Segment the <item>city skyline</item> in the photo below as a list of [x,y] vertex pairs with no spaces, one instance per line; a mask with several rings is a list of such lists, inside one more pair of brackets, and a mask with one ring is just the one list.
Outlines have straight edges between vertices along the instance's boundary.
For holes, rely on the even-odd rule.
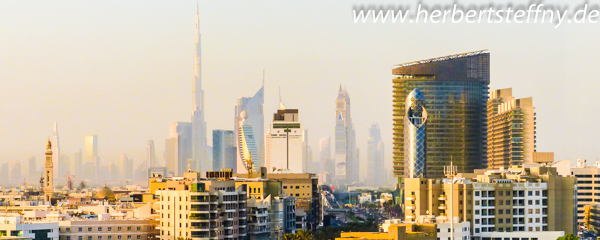
[[[204,88],[206,92],[208,129],[231,129],[231,108],[239,96],[249,96],[260,85],[262,69],[266,69],[265,112],[272,112],[277,108],[276,86],[295,90],[285,98],[307,114],[304,123],[311,132],[310,146],[314,149],[320,137],[333,136],[334,122],[329,121],[334,110],[322,102],[334,102],[335,92],[340,82],[347,86],[351,96],[369,96],[353,102],[357,147],[365,150],[369,123],[376,121],[381,123],[383,142],[391,147],[391,95],[379,92],[389,92],[389,68],[401,62],[487,48],[491,53],[492,65],[490,89],[512,87],[518,91],[515,95],[536,98],[538,125],[538,150],[556,152],[556,160],[586,158],[592,162],[597,158],[591,143],[595,142],[596,130],[590,127],[596,112],[584,118],[580,128],[565,129],[558,123],[565,119],[552,109],[571,107],[586,109],[598,104],[589,91],[598,83],[577,80],[589,78],[586,63],[575,66],[574,58],[593,56],[595,49],[583,49],[574,44],[586,40],[563,38],[564,32],[590,34],[582,32],[590,25],[565,26],[557,31],[546,25],[526,26],[486,25],[498,30],[490,35],[428,49],[408,50],[409,46],[397,45],[389,54],[381,54],[379,47],[373,48],[373,53],[359,50],[344,54],[345,49],[324,44],[312,37],[304,37],[284,43],[287,37],[273,33],[278,29],[294,21],[284,18],[284,23],[271,23],[265,20],[284,17],[268,7],[266,16],[242,15],[261,23],[262,27],[240,31],[262,30],[274,39],[260,43],[255,35],[243,39],[247,42],[238,46],[234,30],[246,25],[229,21],[223,22],[234,29],[225,31],[216,23],[223,19],[206,10],[225,7],[217,3],[200,2],[200,13],[204,42]],[[7,8],[16,12],[4,16],[17,20],[35,13],[42,17],[23,22],[22,30],[2,24],[12,38],[1,40],[7,48],[0,56],[8,64],[0,68],[7,74],[2,77],[11,92],[1,92],[4,110],[12,115],[0,130],[1,136],[19,136],[14,139],[4,139],[2,162],[25,161],[30,155],[43,160],[43,155],[36,151],[36,143],[52,136],[52,121],[40,121],[54,118],[61,124],[60,135],[61,151],[70,156],[83,147],[83,136],[87,134],[99,135],[99,155],[104,163],[117,162],[123,152],[139,163],[145,159],[145,143],[149,140],[157,141],[157,156],[161,157],[164,147],[162,141],[168,137],[168,122],[189,120],[190,92],[189,80],[193,78],[194,2],[169,7],[138,3],[142,7],[164,15],[143,16],[127,4],[113,11],[131,11],[135,16],[160,26],[153,30],[145,26],[138,32],[123,32],[139,23],[128,17],[91,24],[103,31],[117,31],[119,35],[92,40],[92,32],[75,33],[55,25],[62,20],[80,17],[85,22],[92,20],[79,14],[97,14],[89,4],[76,5],[82,13],[68,13],[52,8],[52,13],[39,14],[44,3],[35,6],[5,3]],[[333,33],[347,36],[368,32],[384,33],[400,25],[353,24],[347,14],[352,3],[319,3],[319,12],[331,14],[333,20],[318,18],[309,20],[341,24],[343,28]],[[290,50],[300,39],[325,55],[314,62],[291,72],[293,66],[309,63],[315,51],[283,53],[275,50]],[[45,75],[37,73],[24,74],[31,66],[26,64],[36,51],[57,63],[36,65]],[[92,46],[102,40],[109,40],[113,47],[105,51],[123,50],[125,55],[108,56]],[[532,30],[528,39],[507,44],[503,40],[519,40],[509,34],[515,28]],[[92,58],[84,57],[80,66],[66,67],[76,52],[83,49]],[[124,56],[131,60],[145,60],[131,66],[133,70],[117,67],[118,56]],[[165,34],[170,31],[175,32],[154,42],[150,41],[128,51],[124,49],[135,42]],[[528,42],[542,41],[547,38],[555,38],[558,49],[547,51],[551,45],[529,46]],[[379,42],[369,36],[347,41],[346,47]],[[448,27],[459,32],[453,38],[459,40],[458,34],[476,30],[480,27],[457,24]],[[86,49],[76,44],[72,47],[51,39],[60,32],[67,37],[66,43],[86,42]],[[433,45],[442,40],[425,40],[427,35],[409,41],[407,45],[422,41],[422,45]],[[39,36],[23,42],[35,43],[25,51],[18,42],[28,35]],[[50,21],[49,31],[37,31],[36,23],[43,20]],[[365,56],[368,61],[355,64],[346,59],[332,65],[336,60]],[[409,30],[419,26],[433,31],[442,25],[401,25]],[[167,70],[155,71],[149,68],[171,60]],[[239,49],[250,45],[262,50],[265,55]],[[85,70],[96,72],[106,69],[115,71],[90,77]],[[157,24],[167,16],[177,18],[167,26]],[[307,100],[303,93],[311,90],[317,98]],[[317,28],[309,32],[315,36],[324,34],[324,29]],[[574,75],[566,76],[566,67],[578,69]],[[391,149],[385,153],[387,166],[391,165]],[[297,14],[307,13],[308,7],[296,7]],[[330,67],[345,65],[347,74]],[[294,7],[294,3],[277,3],[279,7]],[[248,5],[242,4],[231,11],[237,13]],[[390,48],[391,43],[383,40],[381,47]],[[118,20],[125,23],[121,28],[114,24]],[[112,11],[106,5],[97,11]],[[15,134],[16,129],[26,129],[23,133]],[[562,142],[563,136],[575,140]],[[537,86],[543,81],[548,89]],[[366,159],[364,150],[359,159]],[[176,49],[173,54],[166,53],[171,49]],[[102,64],[92,65],[97,59]],[[75,30],[84,27],[75,24]],[[494,41],[493,36],[503,36]],[[379,106],[370,110],[369,105]],[[565,49],[576,50],[569,53]]]

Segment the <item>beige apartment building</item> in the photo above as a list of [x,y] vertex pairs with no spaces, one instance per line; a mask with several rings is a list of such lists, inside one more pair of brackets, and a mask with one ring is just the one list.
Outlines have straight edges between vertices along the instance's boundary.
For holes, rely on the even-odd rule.
[[60,240],[133,240],[146,239],[151,240],[158,239],[158,231],[156,228],[158,221],[149,219],[112,219],[72,219],[61,221],[59,221],[59,230]]
[[535,125],[536,121],[534,108],[531,97],[527,98],[515,99],[512,95],[512,88],[507,88],[490,91],[490,98],[487,103],[487,120],[488,124],[487,131],[487,154],[488,168],[495,169],[502,167],[507,168],[512,165],[521,165],[524,163],[533,163],[533,154],[536,149],[536,142],[535,137],[536,129]]
[[474,239],[481,239],[482,233],[493,232],[542,231],[564,231],[568,233],[573,233],[576,220],[575,205],[576,181],[574,177],[563,177],[558,175],[556,168],[546,167],[515,167],[504,170],[479,170],[471,174],[459,174],[452,185],[449,179],[406,178],[405,184],[405,219],[412,222],[420,215],[449,216],[451,212],[450,207],[454,216],[471,223],[471,233]]

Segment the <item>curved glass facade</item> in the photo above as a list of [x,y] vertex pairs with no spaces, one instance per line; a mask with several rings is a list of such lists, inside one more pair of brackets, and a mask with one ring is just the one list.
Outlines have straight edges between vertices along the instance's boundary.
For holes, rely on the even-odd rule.
[[450,164],[451,158],[457,167],[458,172],[467,172],[486,167],[487,135],[487,101],[489,97],[489,53],[482,52],[450,56],[405,64],[393,69],[393,74],[397,76],[393,81],[393,116],[394,136],[393,143],[394,175],[399,178],[408,177],[408,173],[405,167],[405,125],[406,109],[405,102],[408,95],[413,89],[418,88],[426,98],[425,103],[427,107],[426,158],[426,165],[425,176],[430,177],[443,177],[443,167]]
[[406,108],[405,117],[405,163],[408,167],[407,172],[407,177],[412,178],[425,177],[426,155],[426,131],[427,111],[424,106],[425,102],[425,97],[419,89],[415,89],[406,97],[405,110]]

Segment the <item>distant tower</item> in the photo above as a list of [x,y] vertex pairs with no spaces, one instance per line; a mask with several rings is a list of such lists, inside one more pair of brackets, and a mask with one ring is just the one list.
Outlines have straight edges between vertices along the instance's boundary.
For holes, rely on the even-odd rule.
[[156,166],[156,162],[155,147],[154,142],[153,140],[149,140],[147,146],[147,160],[146,164],[148,169]]
[[212,170],[212,159],[209,158],[207,142],[207,136],[206,123],[204,118],[205,114],[204,99],[204,91],[202,90],[201,79],[201,37],[199,29],[199,11],[197,6],[196,23],[196,35],[194,63],[194,73],[193,98],[194,102],[193,109],[193,113],[191,117],[192,127],[192,139],[191,139],[193,158],[194,162],[192,168],[200,172],[208,171]]
[[[58,166],[57,167],[62,165],[60,162],[60,155],[59,138],[58,134],[57,123],[54,124],[53,138],[53,142],[54,142],[52,151],[57,154],[53,154],[53,159],[52,161],[54,166]],[[67,173],[62,171],[66,171],[68,169],[64,169],[58,168],[56,172],[54,172],[54,177],[60,176],[67,175]]]
[[384,168],[384,147],[380,131],[379,124],[374,123],[369,130],[369,137],[367,143],[367,175],[366,179],[368,184],[374,186],[380,186],[384,184],[386,180],[387,176],[382,174],[386,172]]
[[359,173],[358,151],[356,148],[355,132],[353,126],[351,115],[351,109],[350,98],[346,90],[340,85],[338,96],[336,100],[336,106],[335,110],[336,114],[335,141],[335,180],[341,183],[351,184],[354,182],[358,181]]
[[408,94],[405,104],[406,113],[405,124],[405,163],[407,167],[407,177],[412,178],[425,177],[426,163],[426,131],[425,127],[427,119],[427,112],[424,107],[425,103],[425,97],[417,87],[413,91]]
[[46,145],[46,149],[45,156],[46,154],[45,171],[44,188],[43,188],[45,196],[45,201],[50,202],[52,197],[53,191],[53,158],[52,145],[50,140],[49,139]]
[[[253,170],[258,171],[259,168],[266,165],[265,160],[264,124],[263,103],[264,105],[264,80],[261,88],[255,93],[253,97],[239,97],[235,110],[234,128],[237,147],[236,157],[237,159],[236,163],[237,173],[246,173],[246,163],[244,162],[246,154],[252,158],[253,164]],[[243,147],[242,141],[249,147]]]

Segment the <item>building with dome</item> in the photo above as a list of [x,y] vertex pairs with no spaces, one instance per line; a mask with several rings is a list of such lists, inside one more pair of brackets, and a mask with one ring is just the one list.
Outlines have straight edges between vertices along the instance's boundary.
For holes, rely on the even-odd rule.
[[115,194],[110,188],[105,185],[105,186],[98,190],[93,198],[96,200],[106,200],[110,202],[115,202],[116,200]]

